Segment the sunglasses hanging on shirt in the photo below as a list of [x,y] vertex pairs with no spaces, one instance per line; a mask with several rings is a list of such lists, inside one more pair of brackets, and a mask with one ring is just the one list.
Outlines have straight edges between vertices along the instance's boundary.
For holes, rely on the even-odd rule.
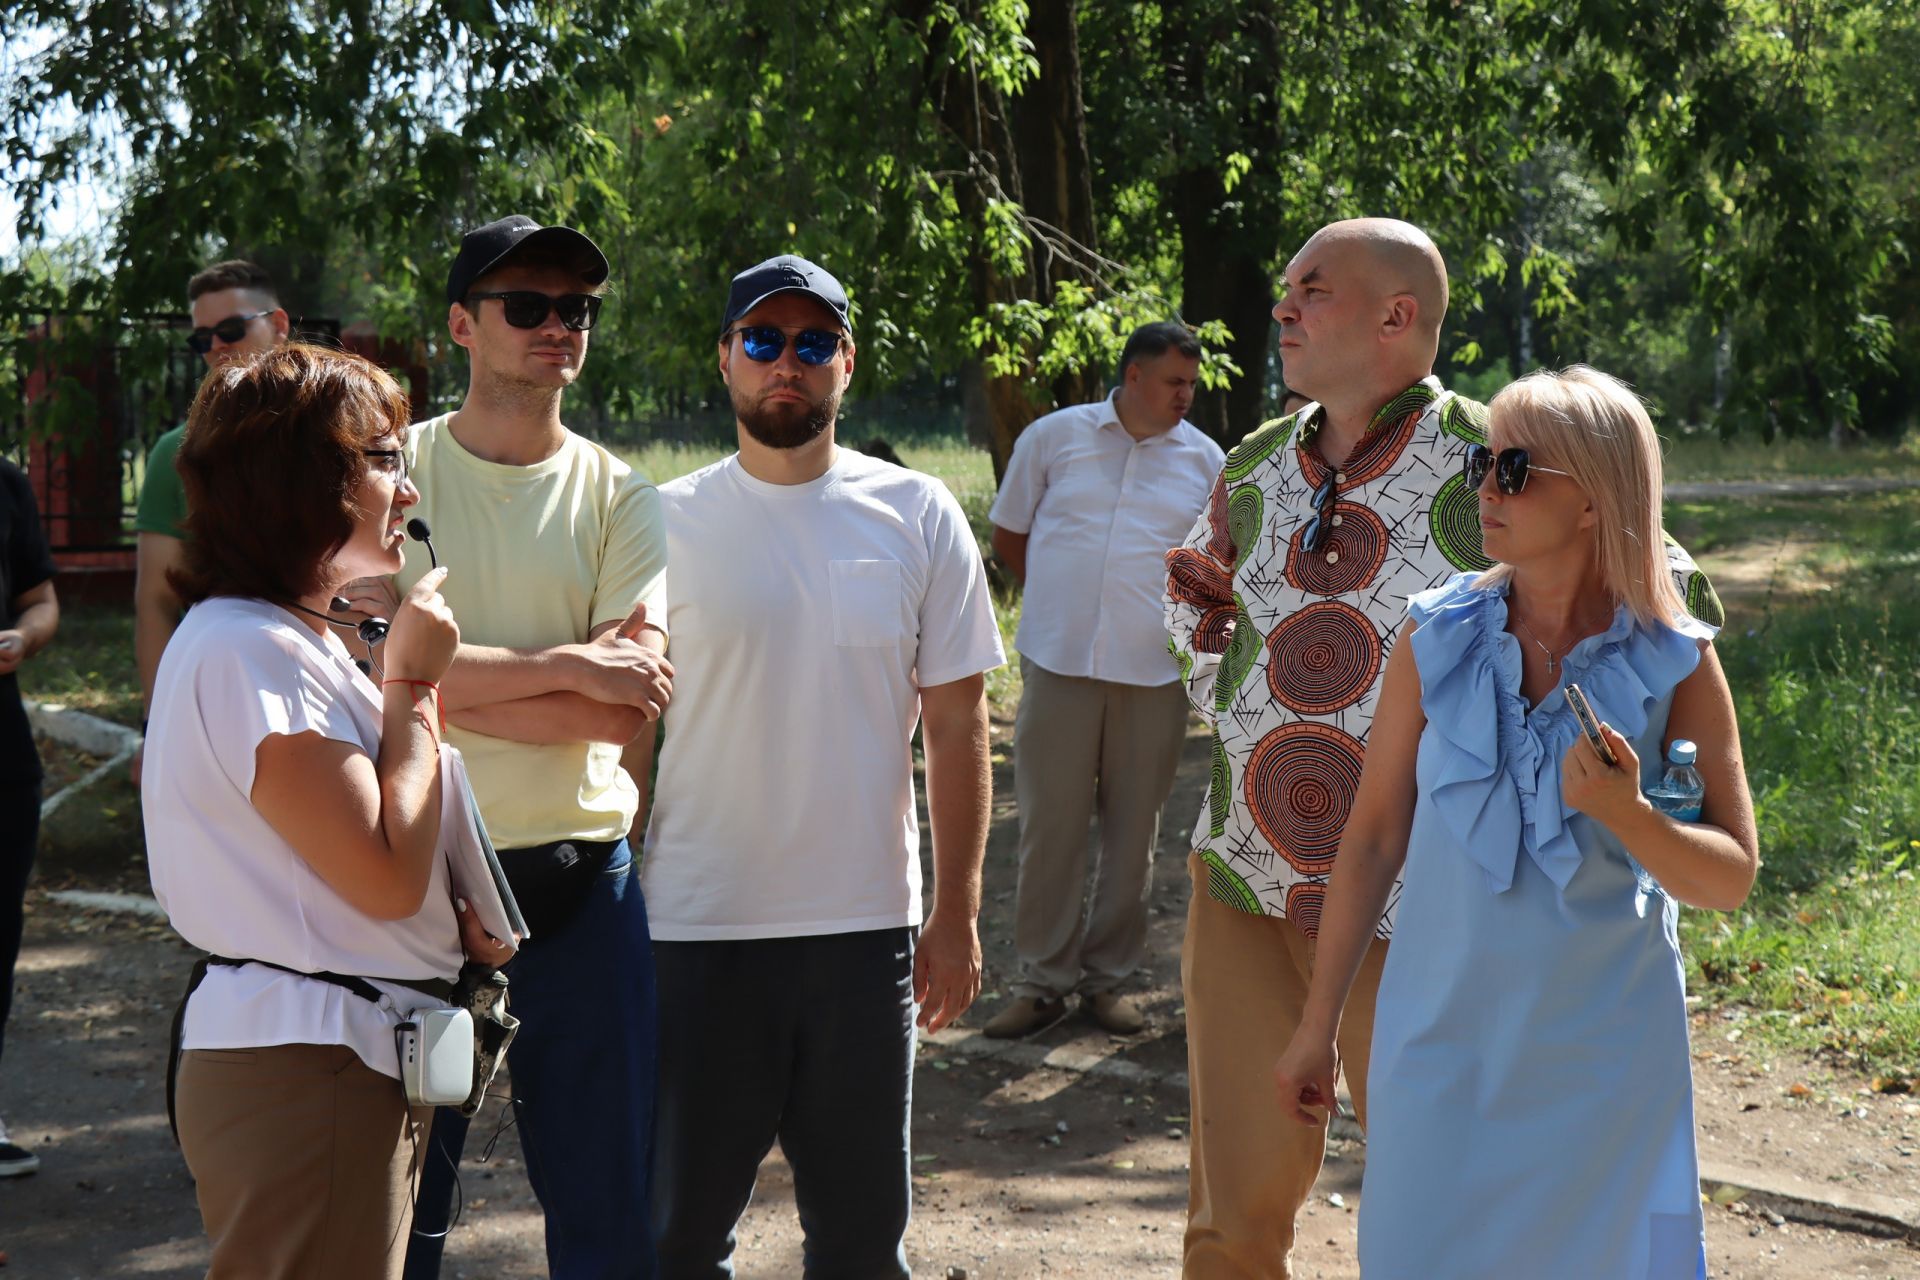
[[1301,535],[1300,549],[1308,553],[1318,553],[1326,547],[1339,520],[1334,512],[1337,496],[1337,480],[1341,474],[1329,469],[1323,481],[1312,491],[1311,504],[1315,514],[1305,527]]

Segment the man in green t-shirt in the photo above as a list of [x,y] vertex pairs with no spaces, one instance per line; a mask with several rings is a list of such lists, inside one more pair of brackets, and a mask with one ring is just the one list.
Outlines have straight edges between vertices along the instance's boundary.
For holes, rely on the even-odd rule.
[[[164,648],[178,624],[184,608],[169,579],[169,571],[181,563],[187,511],[184,490],[175,465],[175,456],[185,429],[184,424],[164,433],[150,451],[134,524],[137,538],[135,648],[142,693],[143,718],[151,698],[155,674]],[[187,289],[194,328],[187,343],[211,369],[270,350],[288,340],[289,320],[267,271],[252,262],[234,260],[217,263],[192,276]],[[135,754],[132,770],[135,783],[139,782],[141,755]]]

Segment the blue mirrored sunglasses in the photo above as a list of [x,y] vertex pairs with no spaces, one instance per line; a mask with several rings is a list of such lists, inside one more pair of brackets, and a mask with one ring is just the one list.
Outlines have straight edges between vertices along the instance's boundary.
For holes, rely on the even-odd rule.
[[[749,359],[759,363],[771,363],[779,359],[788,342],[788,332],[773,326],[744,326],[727,331],[722,337],[723,341],[730,341],[736,334],[742,339],[742,349]],[[812,366],[822,366],[834,359],[845,337],[837,331],[808,328],[794,332],[792,336],[795,354],[802,363]]]

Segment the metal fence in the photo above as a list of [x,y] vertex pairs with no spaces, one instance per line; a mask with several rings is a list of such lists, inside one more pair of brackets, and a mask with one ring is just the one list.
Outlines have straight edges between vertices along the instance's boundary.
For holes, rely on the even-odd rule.
[[[121,553],[133,545],[132,520],[151,447],[161,434],[182,422],[205,370],[204,360],[185,346],[192,319],[185,314],[159,314],[109,320],[93,315],[52,315],[43,312],[9,318],[12,336],[0,356],[0,453],[28,470],[50,544],[56,554]],[[302,319],[295,327],[302,335],[338,343],[341,325],[332,319]]]

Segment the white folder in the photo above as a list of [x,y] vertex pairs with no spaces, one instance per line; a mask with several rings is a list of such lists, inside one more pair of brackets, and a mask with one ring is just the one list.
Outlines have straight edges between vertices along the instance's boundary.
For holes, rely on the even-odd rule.
[[508,884],[471,789],[460,751],[448,743],[440,744],[442,792],[441,844],[447,858],[452,891],[466,901],[488,933],[515,951],[529,936],[528,928]]

